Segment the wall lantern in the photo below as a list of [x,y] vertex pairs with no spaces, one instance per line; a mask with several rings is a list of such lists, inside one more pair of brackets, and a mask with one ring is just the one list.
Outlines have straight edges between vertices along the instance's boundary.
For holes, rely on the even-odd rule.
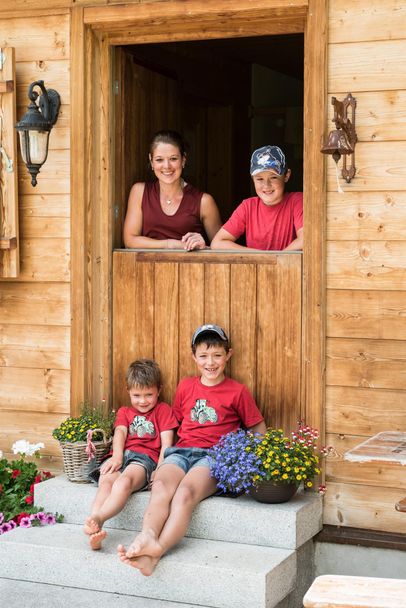
[[[340,101],[333,96],[331,102],[334,108],[334,116],[332,120],[335,124],[335,129],[330,132],[321,149],[322,153],[332,155],[337,167],[339,159],[343,156],[343,161],[342,176],[349,184],[356,172],[354,154],[355,145],[357,141],[357,135],[355,129],[355,117],[356,99],[349,92],[344,100]],[[351,156],[349,166],[347,169],[347,155]],[[351,118],[348,117],[348,109],[351,108]]]
[[[54,89],[46,89],[42,80],[38,80],[30,84],[28,91],[28,96],[31,101],[27,111],[19,122],[15,126],[19,134],[21,154],[31,176],[31,182],[32,186],[36,186],[37,182],[36,177],[41,167],[47,159],[49,136],[50,132],[58,117],[60,105],[60,96]],[[35,86],[41,88],[41,94],[34,90]],[[38,105],[36,102],[38,97]]]

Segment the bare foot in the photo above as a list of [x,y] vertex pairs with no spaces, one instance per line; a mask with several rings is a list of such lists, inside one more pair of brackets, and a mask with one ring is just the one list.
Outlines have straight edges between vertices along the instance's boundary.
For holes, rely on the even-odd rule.
[[121,561],[126,564],[137,569],[145,576],[150,576],[154,572],[155,568],[159,561],[160,557],[153,557],[145,555],[139,555],[131,557],[128,556],[128,552],[123,545],[119,545],[117,549],[118,555]]
[[91,517],[87,517],[84,524],[83,531],[84,529],[85,534],[90,535],[100,532],[101,528],[101,522],[96,518]]
[[89,543],[92,550],[97,550],[101,549],[102,543],[102,541],[106,538],[107,534],[105,530],[99,530],[99,531],[89,535]]
[[160,558],[163,554],[163,550],[154,531],[150,529],[141,532],[130,545],[126,552],[126,556],[131,559],[141,555],[144,556],[156,557]]

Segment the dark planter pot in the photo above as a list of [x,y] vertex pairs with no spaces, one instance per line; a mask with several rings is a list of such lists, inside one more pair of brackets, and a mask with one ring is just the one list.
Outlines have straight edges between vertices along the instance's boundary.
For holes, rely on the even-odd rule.
[[295,494],[298,488],[297,484],[287,484],[269,481],[264,481],[255,488],[250,489],[250,495],[259,502],[272,504],[273,503],[281,503],[289,501]]

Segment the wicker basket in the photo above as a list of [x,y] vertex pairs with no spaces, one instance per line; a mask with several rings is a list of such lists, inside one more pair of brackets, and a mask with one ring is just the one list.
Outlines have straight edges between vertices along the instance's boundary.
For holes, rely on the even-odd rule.
[[95,465],[99,465],[104,457],[110,449],[112,443],[112,439],[107,440],[104,429],[94,429],[94,432],[99,431],[103,434],[103,440],[92,442],[95,448],[95,458],[88,461],[88,456],[86,452],[87,442],[60,442],[63,457],[64,469],[69,480],[75,482],[90,483],[88,476],[89,472]]

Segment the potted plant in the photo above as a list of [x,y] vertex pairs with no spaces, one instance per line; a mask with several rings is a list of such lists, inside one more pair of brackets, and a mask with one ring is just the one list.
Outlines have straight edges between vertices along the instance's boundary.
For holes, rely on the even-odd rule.
[[81,405],[81,415],[77,417],[69,417],[53,430],[52,436],[59,441],[62,452],[65,473],[70,481],[83,482],[88,482],[88,475],[90,468],[90,461],[98,465],[111,448],[115,411],[105,413],[104,401],[101,407],[97,409],[91,406],[87,401]]
[[[318,431],[300,422],[296,431],[292,432],[290,437],[285,436],[283,430],[269,428],[264,436],[241,430],[225,435],[216,446],[209,450],[211,473],[216,478],[219,488],[226,492],[239,493],[249,493],[257,500],[263,502],[284,502],[293,496],[301,484],[307,489],[313,486],[315,477],[320,473],[320,458],[327,453],[327,448],[317,449]],[[319,486],[319,491],[324,493],[324,486]]]
[[0,536],[16,527],[27,527],[47,525],[62,521],[63,515],[46,512],[40,507],[34,504],[35,485],[52,477],[51,472],[40,470],[35,462],[27,460],[27,457],[39,457],[39,450],[44,447],[44,443],[32,444],[25,440],[18,440],[12,446],[12,450],[16,457],[12,460],[7,460],[0,450]]

